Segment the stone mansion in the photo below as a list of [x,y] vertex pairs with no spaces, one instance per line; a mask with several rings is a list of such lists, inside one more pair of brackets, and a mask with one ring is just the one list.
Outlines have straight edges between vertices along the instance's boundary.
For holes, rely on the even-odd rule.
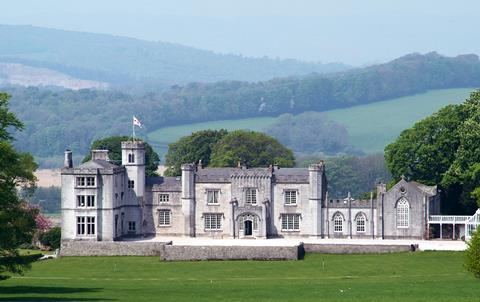
[[94,150],[90,161],[74,167],[72,160],[72,152],[67,150],[65,154],[65,165],[61,172],[62,186],[62,240],[116,241],[126,237],[143,237],[147,236],[170,237],[175,236],[220,238],[392,238],[419,239],[427,237],[427,217],[440,213],[440,205],[436,187],[427,186],[411,181],[401,180],[388,191],[384,184],[378,184],[376,197],[368,200],[356,200],[349,197],[339,200],[328,199],[326,169],[323,161],[308,168],[284,168],[275,166],[258,168],[205,168],[200,165],[183,164],[181,177],[145,177],[145,149],[143,141],[122,141],[122,163],[117,165],[109,161],[108,150]]

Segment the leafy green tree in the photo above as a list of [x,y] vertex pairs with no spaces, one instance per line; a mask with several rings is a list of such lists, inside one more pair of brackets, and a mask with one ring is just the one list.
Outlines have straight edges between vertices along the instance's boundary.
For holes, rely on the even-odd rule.
[[17,188],[28,187],[33,187],[35,183],[35,177],[33,173],[36,168],[36,165],[31,154],[17,152],[12,145],[12,134],[8,131],[15,130],[23,130],[23,124],[18,120],[14,114],[9,111],[8,104],[9,95],[0,92],[0,273],[6,271],[19,272],[28,265],[19,255],[17,249],[20,244],[30,242],[35,232],[35,218],[38,212],[37,210],[29,208],[17,193]]
[[[373,154],[364,156],[346,156],[325,158],[328,183],[329,198],[345,198],[349,192],[356,198],[369,199],[372,189],[375,194],[374,185],[380,181],[385,182],[390,181],[391,176],[385,165],[385,160],[383,154]],[[318,162],[321,158],[314,158],[303,162],[301,166],[307,167],[310,163]]]
[[[91,151],[96,149],[100,149],[109,150],[109,157],[111,161],[121,162],[121,142],[131,139],[130,137],[126,136],[113,136],[97,140],[94,141],[91,146],[90,152],[83,160],[83,162],[89,161],[91,158]],[[147,176],[156,176],[156,173],[160,159],[158,155],[149,144],[145,141],[145,148],[146,172]]]
[[466,258],[465,265],[468,270],[473,273],[475,277],[480,279],[480,227],[472,235],[471,239],[467,243],[468,247],[465,254]]
[[441,185],[444,201],[443,209],[450,213],[472,212],[476,207],[476,196],[478,200],[480,181],[478,162],[480,163],[480,115],[480,91],[474,91],[466,102],[458,105],[451,105],[443,108],[436,113],[415,124],[413,127],[402,132],[397,140],[385,148],[385,157],[388,168],[396,180],[403,174],[409,179],[416,180],[430,185],[437,184]]
[[166,155],[166,164],[167,168],[165,172],[165,176],[176,176],[181,175],[181,165],[185,163],[190,163],[202,161],[202,165],[207,166],[210,164],[210,158],[213,146],[228,133],[227,131],[222,129],[223,130],[207,130],[195,132],[188,136],[183,137],[178,141],[169,145],[168,151]]
[[237,166],[238,162],[244,165],[253,167],[262,166],[267,166],[272,164],[276,164],[283,167],[291,167],[295,165],[295,159],[292,151],[282,145],[275,139],[263,133],[241,130],[230,132],[226,135],[214,145],[211,156],[210,165],[216,167],[232,167]]
[[61,228],[59,227],[54,227],[44,232],[39,235],[39,240],[42,245],[50,247],[52,249],[56,249],[60,248],[61,240]]

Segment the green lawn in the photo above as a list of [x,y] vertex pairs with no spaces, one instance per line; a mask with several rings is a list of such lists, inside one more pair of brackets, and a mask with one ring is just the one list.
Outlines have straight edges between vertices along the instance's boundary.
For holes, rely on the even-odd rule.
[[[446,105],[463,102],[473,89],[465,88],[449,89],[434,90],[421,94],[388,100],[381,102],[341,109],[333,110],[325,112],[330,118],[345,125],[349,132],[351,142],[354,146],[363,150],[368,153],[383,152],[384,147],[395,139],[401,131],[412,126],[417,121],[431,114]],[[277,120],[273,117],[254,118],[197,123],[171,127],[161,128],[149,133],[148,138],[158,153],[162,156],[167,152],[169,143],[177,141],[180,137],[188,135],[196,131],[208,129],[225,129],[229,130],[246,129],[261,131]]]
[[480,301],[480,280],[476,280],[463,269],[463,252],[418,252],[410,253],[356,255],[335,255],[307,254],[303,261],[221,261],[199,262],[161,262],[155,257],[72,257],[34,263],[32,269],[23,276],[17,276],[0,282],[0,301],[208,301],[414,301]]

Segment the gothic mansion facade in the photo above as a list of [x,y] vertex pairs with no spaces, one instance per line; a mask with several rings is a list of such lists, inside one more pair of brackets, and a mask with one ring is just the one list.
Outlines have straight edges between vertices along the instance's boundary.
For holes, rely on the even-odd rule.
[[72,151],[65,152],[65,166],[62,170],[62,240],[116,241],[126,237],[139,237],[150,236],[169,237],[173,236],[223,238],[295,238],[305,237],[328,238],[424,238],[427,234],[427,217],[439,213],[440,206],[436,188],[402,180],[389,190],[383,184],[377,185],[377,197],[369,200],[355,200],[349,197],[341,200],[328,199],[325,166],[322,162],[307,168],[283,168],[279,167],[257,168],[206,168],[193,164],[183,164],[181,177],[145,177],[145,147],[142,141],[122,141],[122,162],[118,166],[109,161],[108,150],[93,150],[91,160],[76,167],[72,163]]

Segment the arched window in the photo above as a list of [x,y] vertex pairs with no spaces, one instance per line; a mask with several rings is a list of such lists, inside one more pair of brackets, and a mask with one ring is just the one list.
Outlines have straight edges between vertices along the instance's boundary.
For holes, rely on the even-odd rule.
[[128,162],[130,163],[134,163],[135,161],[135,155],[133,154],[128,154]]
[[338,213],[334,216],[333,220],[334,224],[334,232],[339,233],[343,232],[343,222],[344,220],[342,214]]
[[396,220],[397,228],[408,228],[409,226],[409,203],[406,199],[402,197],[397,203],[396,210]]
[[356,232],[358,233],[362,233],[366,232],[366,217],[364,213],[358,213],[355,220],[356,222]]

